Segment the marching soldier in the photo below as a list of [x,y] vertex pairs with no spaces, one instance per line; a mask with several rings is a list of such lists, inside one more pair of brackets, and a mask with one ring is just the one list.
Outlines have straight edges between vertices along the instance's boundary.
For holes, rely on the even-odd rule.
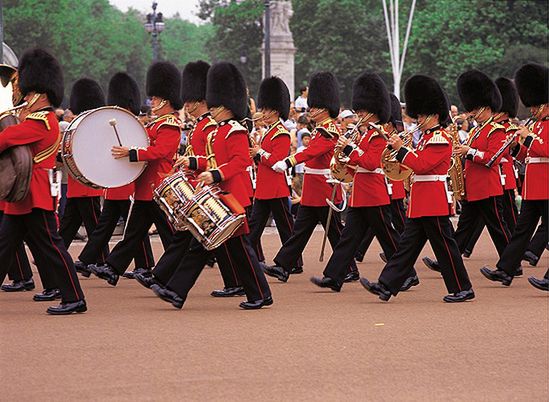
[[456,242],[453,236],[453,228],[449,218],[452,205],[447,186],[447,173],[450,166],[452,153],[452,140],[441,126],[439,121],[447,121],[449,107],[444,91],[434,79],[426,76],[417,75],[410,78],[405,85],[406,113],[417,120],[423,134],[415,151],[404,147],[402,139],[394,135],[388,141],[392,148],[398,151],[396,159],[414,171],[415,177],[411,186],[408,216],[397,252],[391,257],[381,273],[377,283],[371,283],[365,277],[360,280],[362,285],[370,292],[378,296],[382,301],[388,301],[391,296],[396,296],[407,279],[414,274],[413,265],[428,239],[442,268],[442,276],[450,294],[442,298],[446,302],[461,302],[475,298],[473,290]]
[[[88,241],[79,256],[79,260],[75,262],[75,269],[87,278],[91,273],[88,265],[105,262],[102,256],[103,250],[107,247],[118,222],[121,217],[127,222],[131,202],[129,198],[133,196],[136,186],[132,183],[125,186],[105,190],[105,198],[102,210],[98,220],[98,224],[92,234],[88,236]],[[109,83],[107,101],[108,105],[124,108],[137,116],[140,112],[141,98],[138,86],[134,79],[125,73],[119,72],[112,77]],[[147,233],[134,252],[135,271],[144,273],[149,272],[154,265],[154,259],[148,235]],[[124,275],[133,273],[128,272]]]
[[158,230],[164,249],[169,246],[174,232],[165,215],[153,200],[153,189],[159,185],[163,178],[172,168],[173,158],[177,151],[181,135],[181,122],[174,113],[182,107],[180,96],[181,78],[179,70],[171,62],[157,62],[150,67],[147,73],[147,95],[151,97],[152,111],[157,117],[146,128],[151,144],[145,149],[139,149],[116,146],[112,147],[112,154],[115,159],[128,158],[130,162],[148,161],[147,166],[135,183],[135,201],[130,215],[128,219],[124,238],[117,244],[108,257],[105,265],[89,265],[95,275],[105,280],[112,286],[116,286],[120,275],[125,272],[133,257],[134,253],[153,223]]
[[[523,201],[518,221],[510,243],[505,249],[496,265],[496,270],[491,270],[487,265],[481,269],[481,273],[490,280],[500,282],[506,286],[510,285],[520,265],[521,260],[540,219],[546,226],[548,221],[549,201],[549,88],[549,69],[544,66],[532,63],[520,67],[515,74],[515,81],[519,95],[524,105],[530,108],[532,114],[536,121],[531,130],[525,127],[519,129],[517,133],[523,140],[522,144],[515,143],[512,147],[512,154],[519,160],[526,162],[526,170],[522,193]],[[539,283],[547,285],[547,274],[544,280],[530,279],[531,284]],[[547,235],[544,242],[549,242]]]
[[[100,201],[101,191],[82,184],[69,175],[67,186],[67,201],[64,214],[60,221],[60,226],[59,233],[63,239],[67,249],[69,248],[83,222],[88,238],[91,236],[97,225],[101,210]],[[105,97],[103,91],[97,82],[88,78],[82,78],[74,83],[71,93],[70,100],[70,109],[76,116],[86,111],[100,107],[105,106]],[[108,254],[108,246],[104,245],[97,257],[99,262],[103,264]]]
[[[285,172],[276,172],[271,168],[275,163],[289,156],[291,139],[289,133],[282,123],[288,119],[290,104],[290,95],[286,85],[279,77],[271,77],[263,80],[260,87],[258,97],[258,107],[262,115],[262,120],[267,128],[258,145],[252,149],[252,156],[258,162],[257,173],[257,181],[252,216],[250,222],[250,232],[249,239],[258,256],[262,255],[260,248],[260,239],[271,213],[272,213],[282,245],[290,238],[293,228],[293,220],[290,213],[289,204],[289,198],[290,192]],[[297,270],[302,269],[302,262],[298,261],[295,267]]]
[[[238,121],[245,117],[247,104],[246,89],[244,78],[234,65],[222,62],[214,65],[208,70],[206,100],[213,119],[218,123],[217,128],[209,134],[206,149],[206,157],[191,157],[184,159],[184,165],[193,170],[201,171],[197,179],[207,185],[219,185],[220,189],[233,195],[239,205],[232,205],[241,214],[250,203],[245,180],[249,180],[246,168],[250,163],[248,143],[248,132]],[[266,278],[260,268],[257,257],[245,235],[248,231],[247,222],[225,242],[238,276],[245,290],[247,301],[240,303],[242,309],[258,309],[274,304]],[[158,297],[180,309],[183,305],[190,290],[194,285],[204,266],[210,253],[202,247],[198,241],[193,239],[189,248],[183,259],[165,286],[154,284],[150,287]]]
[[[399,234],[403,233],[404,228],[406,213],[404,205],[404,200],[406,196],[404,181],[395,181],[388,179],[389,183],[391,203],[391,210],[392,224]],[[402,118],[402,110],[400,102],[394,94],[390,94],[391,100],[391,116],[390,120],[384,127],[389,135],[396,134],[403,131]],[[357,261],[362,262],[365,254],[375,236],[373,231],[369,229],[362,241],[355,255]],[[386,263],[387,259],[384,253],[379,253],[382,260]],[[357,280],[360,278],[352,278],[348,277],[345,281],[349,279]]]
[[[500,256],[509,242],[511,236],[503,215],[502,197],[503,193],[499,167],[502,155],[497,158],[491,167],[485,166],[501,147],[506,137],[505,127],[493,121],[493,112],[500,110],[502,100],[498,88],[490,78],[478,70],[471,70],[459,76],[457,84],[459,96],[465,108],[480,125],[471,132],[467,145],[457,146],[453,152],[466,158],[464,173],[467,202],[463,203],[462,211],[455,234],[455,239],[462,254],[467,245],[471,231],[475,229],[478,218],[482,219],[487,228]],[[422,260],[429,268],[440,272],[441,268],[437,262],[426,257]]]
[[0,233],[0,281],[3,282],[8,268],[13,264],[17,248],[25,240],[36,259],[51,271],[61,295],[61,305],[47,308],[48,314],[61,315],[85,312],[87,308],[73,263],[58,232],[55,212],[55,200],[51,193],[48,170],[54,168],[60,140],[58,122],[52,107],[58,107],[63,97],[63,76],[61,68],[55,58],[41,48],[25,52],[21,59],[19,67],[19,87],[28,105],[26,118],[20,124],[8,127],[0,133],[0,152],[17,145],[28,145],[33,155],[32,175],[29,193],[21,202],[6,202]]
[[547,224],[541,223],[538,227],[534,235],[531,240],[529,245],[522,258],[523,261],[527,261],[531,266],[537,266],[538,262],[547,246],[547,242],[545,241],[547,237]]
[[[326,181],[330,176],[330,163],[340,133],[334,121],[339,113],[339,89],[337,81],[334,75],[328,72],[318,72],[311,77],[309,85],[309,92],[310,118],[317,123],[308,147],[302,151],[273,164],[272,169],[278,172],[282,172],[298,164],[305,162],[304,177],[301,202],[296,219],[292,236],[286,241],[273,260],[276,265],[264,268],[265,273],[283,282],[287,282],[292,269],[297,267],[303,251],[319,220],[326,229],[329,210],[325,200],[331,198],[335,205],[342,202],[341,188],[338,183],[334,184]],[[331,219],[327,235],[333,250],[338,243],[343,227],[339,213],[333,213]],[[357,270],[355,262],[351,264],[352,269]]]
[[[387,140],[385,135],[369,125],[370,123],[383,125],[387,123],[391,116],[391,99],[384,83],[377,74],[364,73],[358,77],[353,86],[352,106],[358,115],[359,121],[357,129],[365,131],[357,144],[353,144],[351,138],[340,137],[337,145],[349,159],[348,166],[354,170],[353,187],[345,226],[340,239],[323,273],[324,278],[312,277],[311,282],[320,287],[329,288],[336,292],[340,291],[347,273],[347,268],[352,264],[357,249],[368,230],[372,230],[379,241],[386,256],[390,258],[396,250],[400,238],[391,223],[391,219],[389,186],[381,166],[381,156],[387,145]],[[415,270],[411,276],[416,276]]]
[[[196,119],[196,123],[188,135],[188,139],[184,157],[179,159],[175,166],[179,166],[185,160],[192,157],[206,157],[206,145],[209,136],[217,127],[217,123],[212,118],[206,102],[206,95],[207,75],[210,68],[209,64],[203,61],[190,62],[185,66],[182,76],[181,96],[185,111]],[[158,262],[150,277],[141,274],[135,275],[135,279],[141,284],[149,289],[152,284],[166,285],[169,281],[188,249],[193,235],[188,231],[177,231],[170,245]],[[224,282],[224,289],[212,291],[211,295],[217,297],[244,296],[244,291],[239,280],[226,244],[217,251],[218,258],[217,262]],[[189,176],[195,182],[194,172],[188,170]]]

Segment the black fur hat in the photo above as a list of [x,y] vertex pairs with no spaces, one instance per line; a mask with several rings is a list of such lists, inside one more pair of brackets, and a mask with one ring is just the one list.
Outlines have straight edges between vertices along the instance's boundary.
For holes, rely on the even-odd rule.
[[171,106],[176,110],[182,109],[183,103],[180,95],[181,89],[181,73],[175,65],[169,62],[156,62],[149,67],[146,79],[146,88],[147,96],[151,97],[154,96],[161,98],[170,102]]
[[542,65],[534,63],[528,63],[519,68],[515,73],[515,82],[517,90],[521,100],[526,107],[538,106],[540,105],[549,103],[548,89],[549,83],[549,69]]
[[241,120],[247,116],[248,100],[245,81],[242,75],[236,66],[227,62],[219,62],[210,67],[207,77],[207,90],[206,99],[208,107],[212,107],[223,106],[233,112],[236,120]]
[[374,73],[366,73],[366,72],[359,75],[353,84],[352,107],[355,111],[365,110],[378,116],[380,124],[384,124],[388,122],[391,116],[391,99],[386,86],[380,76]]
[[18,71],[19,75],[18,84],[22,94],[24,96],[30,92],[45,93],[53,106],[57,107],[62,103],[64,92],[64,83],[62,70],[57,60],[50,54],[42,49],[37,48],[25,52],[20,61]]
[[338,81],[334,75],[330,72],[317,72],[311,76],[309,83],[308,106],[311,108],[327,109],[332,118],[336,118],[339,114],[340,102]]
[[274,77],[266,78],[261,82],[258,95],[258,109],[269,109],[278,111],[282,120],[287,120],[289,115],[290,103],[290,96],[288,88],[282,79],[272,76]]
[[182,102],[202,101],[206,99],[206,87],[208,70],[210,69],[210,65],[202,60],[188,63],[185,67],[182,74],[182,81],[181,94]]
[[401,105],[399,99],[392,92],[390,95],[391,111],[391,115],[389,121],[391,123],[396,127],[397,121],[402,123],[402,114]]
[[109,83],[107,101],[108,105],[121,107],[130,111],[135,115],[140,115],[141,99],[138,85],[132,77],[123,72],[117,72],[111,79]]
[[512,118],[516,117],[518,109],[518,94],[515,86],[513,82],[507,78],[501,77],[496,79],[495,83],[499,90],[502,98],[502,105],[499,112],[507,113],[511,119]]
[[438,114],[440,123],[444,125],[449,119],[449,106],[448,99],[443,89],[435,79],[424,75],[414,75],[406,81],[404,90],[406,106],[406,113],[412,118],[417,119],[418,115],[431,115]]
[[493,112],[499,111],[501,106],[501,96],[495,84],[487,75],[480,71],[475,69],[472,69],[460,75],[457,81],[457,86],[458,94],[465,110],[469,112],[481,107],[490,107]]
[[70,98],[70,110],[76,115],[86,111],[100,107],[105,106],[105,96],[103,91],[97,82],[89,78],[82,78],[75,82],[72,88]]

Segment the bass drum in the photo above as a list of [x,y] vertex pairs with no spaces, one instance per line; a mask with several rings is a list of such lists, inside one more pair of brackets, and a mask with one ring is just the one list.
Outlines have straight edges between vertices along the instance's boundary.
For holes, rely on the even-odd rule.
[[85,185],[96,189],[120,187],[131,183],[139,177],[146,167],[146,162],[130,162],[128,158],[114,159],[111,153],[111,148],[120,144],[129,148],[145,148],[149,146],[149,140],[146,130],[136,117],[127,110],[113,106],[108,106],[91,110],[78,115],[69,125],[63,135],[61,151],[61,157],[70,175],[76,180]]

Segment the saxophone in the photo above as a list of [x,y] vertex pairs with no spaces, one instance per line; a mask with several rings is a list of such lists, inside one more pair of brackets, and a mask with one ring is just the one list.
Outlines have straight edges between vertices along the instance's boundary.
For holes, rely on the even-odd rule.
[[[332,178],[342,183],[349,183],[353,181],[354,177],[354,173],[349,172],[347,165],[349,158],[345,155],[340,147],[336,146],[334,149],[334,153],[330,163],[330,173]],[[352,143],[356,144],[359,142],[361,135],[359,128],[364,120],[362,117],[354,126],[343,135],[347,138],[350,138]]]
[[[456,201],[460,201],[465,199],[465,186],[462,162],[460,155],[453,155],[451,161],[450,167],[448,171],[448,175],[450,179],[450,188],[453,193],[453,196]],[[457,126],[454,122],[448,126],[446,130],[452,139],[452,144],[454,147],[460,145],[459,136]]]
[[[381,166],[387,178],[393,181],[402,181],[408,179],[412,173],[412,170],[399,162],[396,158],[397,151],[393,150],[392,148],[386,147],[382,153],[381,158]],[[403,147],[411,148],[413,138],[412,133],[404,131],[396,134],[403,140]],[[370,123],[370,126],[380,133],[387,141],[391,133],[387,133],[383,127]]]

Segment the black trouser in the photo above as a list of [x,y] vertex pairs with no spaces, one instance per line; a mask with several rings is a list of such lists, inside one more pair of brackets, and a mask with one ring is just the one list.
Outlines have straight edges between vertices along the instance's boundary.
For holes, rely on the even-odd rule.
[[[502,216],[507,224],[510,234],[513,235],[518,217],[518,212],[514,198],[514,190],[504,190],[504,194],[500,196],[503,212]],[[476,226],[471,230],[469,239],[465,247],[464,251],[471,253],[473,250],[484,229],[485,225],[483,220],[478,220]]]
[[472,287],[459,250],[453,235],[454,231],[448,216],[434,217],[410,218],[406,221],[405,228],[402,234],[397,252],[389,260],[379,277],[379,282],[386,286],[393,295],[397,294],[407,278],[414,275],[414,264],[428,239],[440,266],[444,282],[450,294],[469,289]]
[[[228,239],[225,244],[233,261],[237,274],[241,281],[245,292],[249,301],[254,301],[267,298],[271,296],[270,289],[264,274],[259,265],[259,261],[246,236],[239,236]],[[175,292],[184,299],[187,297],[188,293],[195,283],[203,269],[210,252],[205,250],[194,238],[187,252],[174,273],[166,284],[167,288]],[[223,257],[217,252],[222,246],[214,251],[217,258]]]
[[527,250],[531,252],[539,258],[540,258],[544,251],[547,245],[547,224],[543,221],[538,227],[532,239],[531,240]]
[[[391,221],[394,227],[399,234],[403,233],[406,217],[406,213],[403,200],[399,199],[400,200],[392,200],[390,205],[391,215]],[[370,227],[366,232],[363,239],[360,244],[357,250],[357,254],[364,256],[365,255],[375,236],[373,231]]]
[[[153,272],[154,277],[162,284],[167,284],[176,270],[179,264],[183,259],[188,250],[193,237],[189,231],[177,231],[174,235],[172,241],[158,262]],[[235,265],[228,252],[227,244],[223,243],[218,249],[215,254],[220,272],[222,276],[225,288],[232,288],[241,286],[240,282],[237,275]],[[207,258],[214,252],[209,252]]]
[[[257,256],[259,261],[265,261],[265,258],[261,242],[261,238],[257,239],[257,243],[254,247]],[[245,206],[246,219],[248,223],[250,223],[252,218],[254,201],[254,198],[250,198],[250,205],[246,207]]]
[[333,279],[338,283],[342,283],[348,271],[348,268],[354,260],[354,256],[361,241],[368,230],[372,231],[380,243],[385,255],[389,258],[394,254],[397,249],[400,238],[398,233],[391,224],[391,218],[390,205],[384,206],[362,207],[351,207],[348,209],[347,220],[340,239],[323,273],[325,277],[329,277]]
[[63,303],[73,302],[84,298],[73,263],[72,259],[66,249],[57,229],[57,223],[54,212],[40,209],[33,209],[30,214],[20,215],[4,215],[0,231],[0,262],[0,284],[4,279],[8,269],[13,263],[17,249],[25,239],[38,265],[46,267],[56,287],[60,289]]
[[[543,224],[547,225],[548,221],[548,216],[549,200],[523,200],[521,210],[515,231],[510,242],[501,255],[499,260],[496,265],[498,269],[502,269],[508,274],[513,276],[520,265],[523,256],[537,227],[540,217]],[[545,243],[549,242],[549,238],[546,233]]]
[[[329,211],[329,206],[321,207],[314,207],[301,205],[298,210],[297,217],[294,226],[294,230],[292,235],[283,245],[273,260],[278,265],[282,267],[287,271],[294,267],[298,266],[302,254],[316,226],[320,222],[325,229]],[[334,211],[332,215],[330,226],[328,233],[328,239],[333,250],[334,250],[338,243],[343,229],[339,213]],[[357,270],[356,264],[353,260],[348,268],[353,271]]]
[[[32,278],[32,273],[30,265],[23,242],[17,247],[15,257],[12,263],[8,268],[8,276],[10,280],[15,281],[26,281]],[[2,221],[3,215],[3,211],[0,211],[0,227]]]
[[[291,237],[293,226],[293,219],[289,210],[289,201],[287,197],[282,198],[268,199],[267,200],[255,199],[253,206],[253,210],[249,225],[250,227],[249,241],[259,257],[263,254],[261,249],[260,240],[270,215],[272,213],[282,245]],[[303,267],[301,255],[296,266],[297,267]]]
[[135,201],[132,211],[129,217],[123,239],[117,243],[106,260],[106,263],[112,267],[119,274],[123,274],[126,270],[134,256],[135,252],[147,234],[153,223],[157,229],[165,251],[167,249],[172,239],[174,232],[165,215],[154,201]]
[[[100,197],[96,197],[76,197],[67,199],[64,215],[61,219],[59,233],[63,240],[67,250],[75,237],[83,222],[88,238],[92,235],[97,225],[101,211],[100,206]],[[102,250],[97,256],[97,262],[104,263],[109,252],[108,248],[108,244],[104,244]]]
[[[79,260],[86,264],[101,263],[101,255],[111,238],[121,216],[126,222],[131,203],[130,200],[105,200],[98,223],[94,231],[88,238],[87,243],[79,256]],[[154,266],[154,259],[149,237],[147,232],[134,251],[135,268],[150,268]]]
[[454,236],[459,248],[460,253],[464,253],[471,235],[471,231],[475,229],[480,220],[487,226],[490,236],[500,256],[509,242],[511,237],[507,224],[503,217],[503,209],[501,197],[490,197],[482,200],[463,202],[461,215],[459,217],[457,228]]

